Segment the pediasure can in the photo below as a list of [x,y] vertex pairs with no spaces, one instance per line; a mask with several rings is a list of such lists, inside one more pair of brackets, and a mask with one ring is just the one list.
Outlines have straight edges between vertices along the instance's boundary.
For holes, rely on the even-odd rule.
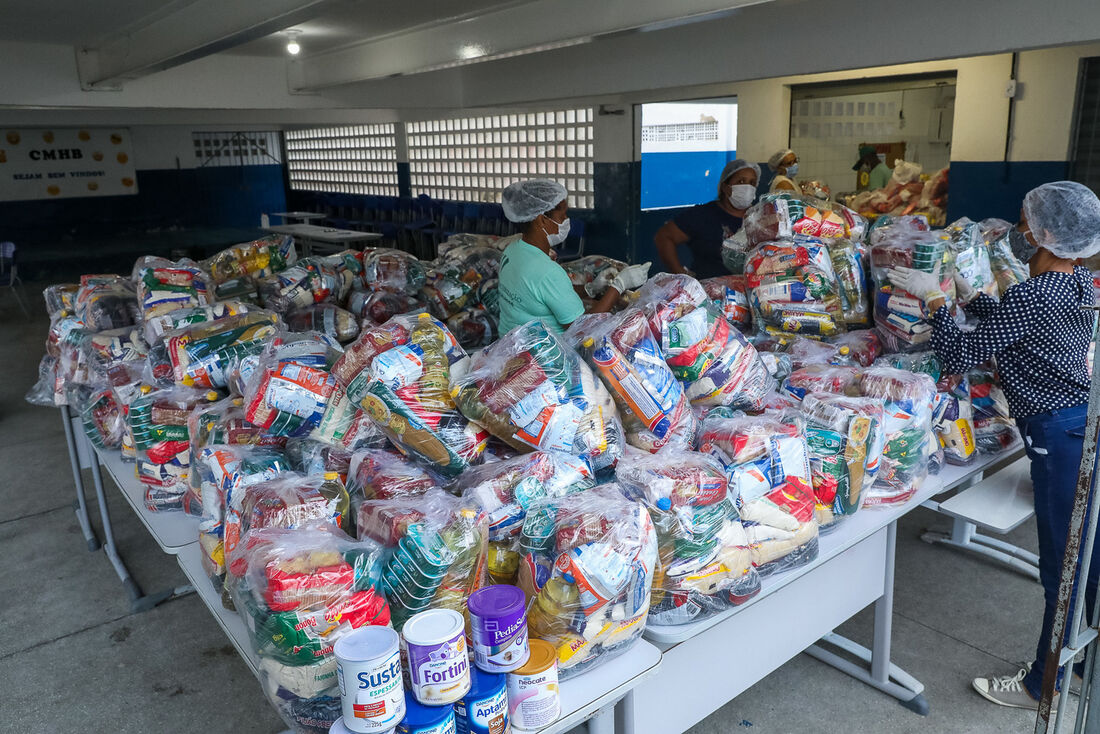
[[464,620],[462,615],[451,609],[428,609],[413,616],[405,623],[402,633],[402,651],[406,660],[411,692],[421,704],[432,706],[451,704],[462,699],[471,687],[470,668],[466,645]]
[[486,672],[495,673],[505,673],[516,669],[527,661],[529,654],[525,594],[520,588],[512,585],[493,585],[478,590],[469,596],[468,604],[471,620],[472,640],[475,665]]
[[535,730],[553,723],[560,717],[561,707],[557,665],[557,651],[551,643],[533,638],[530,642],[530,657],[526,664],[507,675],[507,689],[509,704],[509,716],[512,727],[518,730]]
[[457,734],[510,734],[506,678],[504,674],[489,673],[475,668],[472,672],[472,685],[468,694],[459,702],[454,704]]
[[405,717],[398,726],[396,730],[397,734],[456,734],[456,721],[453,705],[437,706],[425,706],[419,703],[410,693],[406,692],[406,712]]
[[379,626],[365,626],[337,640],[333,650],[337,663],[337,677],[342,700],[343,725],[349,730],[361,734],[392,731],[406,714],[399,637],[392,628]]

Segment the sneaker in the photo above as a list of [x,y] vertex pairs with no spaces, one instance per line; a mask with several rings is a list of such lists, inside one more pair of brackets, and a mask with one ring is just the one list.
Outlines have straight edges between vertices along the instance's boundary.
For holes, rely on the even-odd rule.
[[983,697],[991,702],[1002,706],[1032,710],[1037,710],[1039,706],[1039,701],[1031,696],[1021,683],[1029,671],[1030,664],[1021,668],[1016,675],[973,679],[972,684],[975,690]]

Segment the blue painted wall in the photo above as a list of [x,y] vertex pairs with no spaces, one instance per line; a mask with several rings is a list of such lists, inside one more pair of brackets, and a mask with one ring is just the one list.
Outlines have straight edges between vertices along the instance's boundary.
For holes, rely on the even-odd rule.
[[707,202],[714,198],[717,187],[717,179],[726,163],[736,158],[736,150],[723,151],[642,153],[641,166],[641,208],[646,209],[661,207],[679,207]]
[[976,221],[989,217],[997,217],[1013,222],[1017,221],[1024,195],[1031,189],[1043,183],[1067,179],[1068,163],[1058,161],[980,162],[951,161],[947,221],[953,221],[959,217],[966,216]]

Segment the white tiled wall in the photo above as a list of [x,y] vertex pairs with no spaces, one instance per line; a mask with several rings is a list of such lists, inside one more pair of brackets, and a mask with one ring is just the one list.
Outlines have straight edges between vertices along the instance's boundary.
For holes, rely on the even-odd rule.
[[799,156],[798,180],[815,179],[824,180],[835,194],[855,189],[855,174],[851,169],[858,158],[858,145],[863,144],[906,142],[906,159],[921,164],[926,172],[934,172],[947,165],[950,158],[950,144],[929,141],[929,120],[934,107],[953,104],[954,87],[932,87],[919,89],[792,101],[790,146]]

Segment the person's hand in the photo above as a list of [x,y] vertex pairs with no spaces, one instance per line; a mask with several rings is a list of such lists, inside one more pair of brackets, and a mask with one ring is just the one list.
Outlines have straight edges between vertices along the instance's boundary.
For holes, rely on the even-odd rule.
[[979,294],[967,279],[957,273],[953,276],[958,300],[962,303],[968,303]]
[[893,267],[887,274],[888,280],[895,286],[902,289],[926,303],[939,299],[947,299],[941,288],[939,280],[935,274],[923,272],[906,267]]
[[621,293],[638,288],[644,284],[648,279],[649,270],[651,266],[651,262],[647,262],[642,264],[629,266],[620,271],[611,282],[610,285]]

